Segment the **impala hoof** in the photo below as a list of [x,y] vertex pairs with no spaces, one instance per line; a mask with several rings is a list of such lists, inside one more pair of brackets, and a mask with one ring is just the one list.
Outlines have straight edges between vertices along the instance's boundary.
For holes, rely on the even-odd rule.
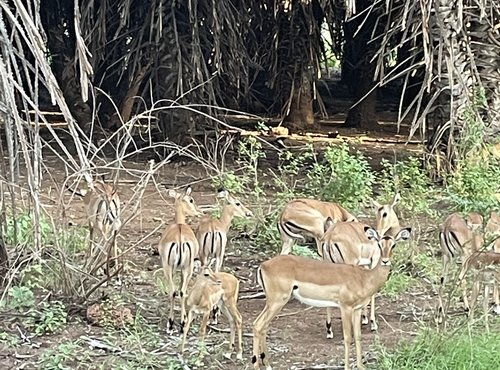
[[368,318],[366,316],[362,316],[362,320],[361,321],[363,325],[367,325],[369,322]]
[[329,339],[333,339],[334,335],[333,337],[333,332],[327,332],[326,338]]
[[378,324],[376,322],[372,321],[371,322],[371,331],[377,331],[378,329]]
[[226,352],[228,353],[225,353],[224,352],[223,357],[227,359],[231,359],[231,352]]
[[241,352],[236,355],[236,359],[242,361],[243,359],[243,355]]

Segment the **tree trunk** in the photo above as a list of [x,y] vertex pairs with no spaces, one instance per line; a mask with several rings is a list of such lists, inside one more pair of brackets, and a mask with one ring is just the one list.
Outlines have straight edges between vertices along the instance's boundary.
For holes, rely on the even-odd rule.
[[[344,23],[345,41],[344,58],[342,62],[342,82],[347,85],[349,90],[353,96],[353,105],[348,112],[345,124],[346,127],[360,128],[373,128],[377,126],[376,107],[376,102],[377,98],[375,86],[374,77],[376,65],[376,60],[370,61],[378,47],[377,42],[371,42],[372,32],[376,25],[378,13],[374,8],[368,17],[364,16],[359,16],[354,19]],[[368,7],[373,5],[371,1],[365,0],[357,0],[357,12],[359,13]],[[363,22],[362,29],[359,28]]]
[[301,130],[306,130],[311,127],[314,123],[313,99],[312,88],[312,84],[307,72],[304,72],[302,76],[299,86],[295,86],[289,113],[286,118],[287,126],[292,129]]

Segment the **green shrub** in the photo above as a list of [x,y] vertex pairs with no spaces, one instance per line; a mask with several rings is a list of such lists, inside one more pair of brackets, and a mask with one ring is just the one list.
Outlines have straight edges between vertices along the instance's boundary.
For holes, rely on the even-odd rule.
[[492,157],[488,160],[479,161],[467,160],[460,162],[456,170],[448,176],[446,192],[454,208],[464,213],[472,211],[488,214],[491,210],[500,209],[500,202],[496,195],[500,190],[498,178],[500,180],[500,161]]
[[349,210],[357,210],[364,201],[372,196],[372,187],[375,177],[366,158],[359,151],[351,155],[348,145],[344,143],[339,146],[330,145],[324,149],[324,162],[315,162],[307,173],[307,182],[305,188],[307,195],[319,199],[326,201],[330,201],[339,203]]

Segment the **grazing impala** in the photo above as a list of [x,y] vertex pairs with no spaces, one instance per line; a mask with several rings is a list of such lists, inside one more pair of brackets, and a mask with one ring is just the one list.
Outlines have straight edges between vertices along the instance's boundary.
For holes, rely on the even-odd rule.
[[199,330],[200,340],[204,340],[207,325],[210,313],[213,308],[216,304],[229,321],[231,331],[229,345],[229,351],[226,356],[229,358],[233,349],[236,335],[237,335],[236,354],[237,359],[242,359],[242,318],[237,306],[239,290],[239,282],[237,278],[230,274],[222,272],[212,272],[209,267],[202,267],[203,273],[198,275],[191,289],[186,302],[187,313],[180,352],[184,352],[187,334],[195,314],[202,314],[203,316]]
[[[373,268],[377,264],[380,257],[380,251],[374,238],[368,238],[365,231],[366,224],[358,222],[342,222],[334,223],[328,219],[326,225],[328,228],[321,240],[321,244],[323,260],[334,263],[342,263],[361,266],[368,268]],[[375,317],[375,295],[373,295],[370,302],[371,312],[370,317],[372,331],[378,328]],[[327,332],[327,338],[333,338],[333,333],[331,327],[332,308],[328,307],[326,324]],[[367,325],[368,321],[365,306],[365,311],[362,316],[362,323]]]
[[490,217],[485,227],[486,237],[493,240],[493,250],[498,253],[500,253],[500,215],[496,212],[492,211]]
[[215,258],[215,272],[220,272],[223,263],[226,245],[228,240],[227,235],[232,221],[235,216],[240,217],[253,217],[252,212],[243,205],[240,200],[233,197],[225,190],[218,191],[217,197],[225,200],[220,219],[215,219],[207,215],[200,223],[198,228],[196,234],[200,247],[199,256],[202,266],[206,266],[209,262],[209,258]]
[[297,199],[291,201],[286,205],[281,214],[278,223],[278,227],[282,241],[282,247],[281,254],[289,254],[296,240],[305,240],[304,235],[315,238],[317,246],[318,253],[321,257],[321,249],[320,240],[325,231],[325,223],[329,217],[333,222],[348,221],[357,221],[357,219],[346,210],[338,204],[320,201],[312,199]]
[[401,229],[395,237],[387,235],[380,238],[373,228],[365,227],[365,233],[368,238],[377,240],[381,255],[377,264],[373,269],[367,269],[357,266],[346,264],[334,264],[324,261],[320,261],[292,255],[279,255],[261,264],[258,270],[257,276],[266,296],[266,305],[253,324],[253,354],[252,361],[255,369],[260,369],[259,360],[267,370],[271,369],[267,352],[266,335],[272,320],[290,299],[292,295],[301,302],[316,307],[340,307],[344,337],[345,357],[344,369],[350,369],[349,356],[353,330],[356,347],[357,367],[363,370],[361,346],[361,310],[369,301],[371,296],[377,292],[384,284],[389,276],[391,255],[397,241],[401,239],[405,240],[409,238],[411,229],[407,228]]
[[182,275],[182,280],[180,293],[181,303],[181,318],[184,319],[185,315],[185,308],[186,292],[188,284],[193,272],[194,260],[198,254],[199,248],[198,241],[192,229],[186,223],[186,216],[197,216],[201,214],[191,195],[191,187],[187,187],[184,193],[179,193],[173,190],[169,190],[169,195],[175,199],[174,207],[175,209],[175,219],[174,223],[166,227],[160,240],[158,247],[166,280],[169,297],[169,311],[167,332],[173,332],[174,316],[174,301],[176,294],[174,279],[174,274],[176,270],[180,270]]
[[[480,229],[483,223],[483,218],[480,214],[471,212],[465,219],[457,213],[450,214],[440,227],[439,237],[442,256],[442,271],[441,282],[439,292],[439,298],[438,317],[440,321],[443,310],[442,291],[447,281],[447,277],[450,261],[455,258],[461,257],[464,262],[472,253],[480,249],[483,243],[483,237]],[[467,299],[466,285],[465,280],[462,280],[463,299],[466,306],[468,306]]]
[[401,198],[399,193],[396,193],[393,198],[391,202],[387,204],[381,204],[374,200],[372,200],[372,203],[376,209],[376,229],[378,233],[382,236],[387,234],[395,236],[399,232],[400,228],[399,220],[395,212],[394,207],[400,202]]
[[498,286],[500,282],[500,253],[493,251],[476,251],[467,258],[462,266],[459,276],[459,281],[463,281],[466,274],[470,271],[474,273],[472,294],[471,298],[472,306],[466,301],[466,307],[469,311],[471,319],[475,309],[481,283],[484,285],[483,302],[483,309],[486,329],[489,331],[488,313],[489,311],[489,286],[494,285],[493,293],[495,305],[493,310],[496,314],[500,314],[500,299],[498,293]]

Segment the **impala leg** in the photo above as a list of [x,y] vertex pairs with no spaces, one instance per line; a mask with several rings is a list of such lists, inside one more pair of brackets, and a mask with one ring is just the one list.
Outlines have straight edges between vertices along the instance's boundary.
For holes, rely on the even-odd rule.
[[342,329],[343,329],[344,345],[345,350],[344,361],[345,361],[344,368],[346,370],[350,369],[349,363],[350,355],[350,348],[352,340],[353,316],[352,309],[348,308],[341,307]]
[[206,335],[207,327],[210,315],[210,311],[203,313],[201,324],[200,322],[199,335],[199,340],[203,343]]
[[187,337],[188,331],[189,333],[190,326],[193,320],[193,312],[190,310],[189,310],[186,321],[185,327],[183,333],[181,348],[181,353],[184,352],[185,348],[185,344]]
[[321,238],[315,238],[317,248],[317,252],[320,257],[323,257],[323,252],[321,242]]
[[326,323],[327,334],[326,337],[328,339],[332,339],[333,337],[333,332],[331,328],[332,326],[331,320],[332,316],[332,309],[334,308],[328,307],[326,309],[327,316]]
[[231,353],[235,342],[236,332],[238,336],[236,346],[236,358],[242,361],[242,318],[240,313],[236,306],[235,302],[227,305],[222,303],[220,307],[222,314],[227,318],[230,325],[231,332],[230,336],[230,340],[228,353],[226,357],[230,358]]
[[356,349],[356,358],[357,368],[361,370],[365,368],[362,362],[362,358],[361,337],[361,313],[362,313],[361,309],[356,309],[358,310],[354,310],[352,317],[352,324],[354,336],[355,345]]
[[449,268],[450,258],[447,254],[443,253],[442,260],[442,272],[440,282],[440,286],[438,292],[439,305],[438,308],[438,322],[440,323],[442,322],[442,318],[444,314],[443,309],[444,311],[443,298],[443,293]]
[[475,308],[476,308],[476,304],[478,297],[479,293],[480,283],[479,281],[476,281],[473,283],[471,299],[472,305],[473,306],[469,306],[469,314],[470,320],[473,320]]
[[489,306],[489,284],[487,283],[485,283],[484,290],[483,305],[483,309],[485,324],[486,332],[489,333],[489,324],[488,320]]
[[278,226],[282,242],[282,248],[280,254],[289,254],[292,250],[292,248],[295,243],[295,239],[286,234],[282,229],[280,225],[279,223]]
[[[181,320],[185,320],[184,319],[186,315],[186,307],[187,291],[188,285],[192,275],[193,266],[191,265],[185,267],[182,271],[182,279],[180,295],[181,301]],[[181,321],[181,332],[184,325],[184,321]],[[210,314],[210,310],[207,314],[209,316]]]
[[370,311],[370,317],[371,327],[371,331],[377,331],[378,329],[378,325],[376,321],[375,312],[375,294],[371,296]]
[[500,315],[500,300],[498,284],[499,284],[498,277],[494,280],[493,294],[494,304],[493,312],[497,314],[498,315]]
[[173,333],[174,319],[173,321],[174,313],[174,301],[176,294],[175,290],[175,286],[173,276],[173,269],[164,262],[163,267],[164,265],[164,271],[168,293],[169,303],[168,321],[167,328],[167,333],[169,334]]
[[255,320],[253,324],[253,352],[252,361],[254,369],[260,369],[258,359],[260,359],[263,366],[265,366],[266,370],[273,370],[269,363],[269,359],[266,358],[267,348],[266,337],[269,327],[271,321],[281,310],[290,298],[290,295],[287,296],[273,297],[273,299],[269,301],[270,297],[267,297],[266,305],[263,310]]
[[[471,308],[468,298],[467,283],[464,275],[463,279],[461,279],[460,283],[462,291],[462,297],[465,309],[465,310],[469,311]],[[477,294],[476,296],[472,301],[474,305],[475,299],[477,299]]]

